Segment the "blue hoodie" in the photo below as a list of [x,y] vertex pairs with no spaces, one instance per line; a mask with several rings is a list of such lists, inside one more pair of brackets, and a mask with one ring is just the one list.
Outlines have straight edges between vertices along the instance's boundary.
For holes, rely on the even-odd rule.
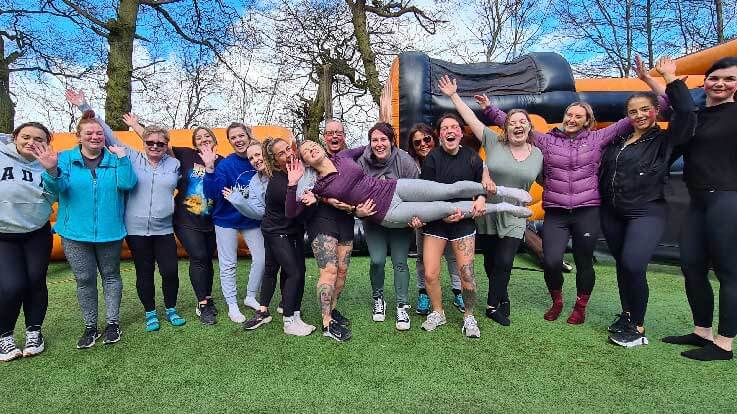
[[204,179],[204,191],[207,198],[214,200],[214,206],[212,214],[214,224],[220,227],[236,229],[248,229],[260,227],[260,221],[245,217],[228,201],[222,196],[222,189],[228,186],[248,200],[249,194],[249,183],[256,172],[248,160],[233,153],[222,160],[216,167],[214,173],[206,173]]
[[97,179],[93,178],[82,157],[80,146],[59,153],[57,177],[53,177],[44,171],[42,178],[44,187],[49,193],[58,195],[59,202],[55,230],[60,236],[74,241],[99,243],[121,240],[127,235],[124,222],[125,200],[126,192],[134,188],[137,179],[128,156],[120,158],[103,148],[103,157],[96,170]]

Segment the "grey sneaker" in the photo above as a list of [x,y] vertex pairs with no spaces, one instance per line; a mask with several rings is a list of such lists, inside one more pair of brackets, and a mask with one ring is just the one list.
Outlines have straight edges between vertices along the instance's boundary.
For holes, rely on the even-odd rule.
[[439,326],[446,324],[447,321],[444,313],[440,313],[436,311],[432,311],[427,317],[425,321],[422,323],[421,327],[426,331],[433,331]]
[[301,320],[296,318],[294,316],[290,317],[283,317],[284,325],[284,333],[288,335],[301,336],[307,336],[311,334],[312,330],[305,324]]
[[403,305],[397,308],[396,317],[396,329],[400,331],[405,331],[410,329],[410,319],[408,313],[409,305]]
[[464,317],[464,323],[462,328],[462,332],[466,337],[473,338],[480,338],[480,331],[478,327],[476,319],[472,314],[468,316]]
[[309,330],[310,334],[316,330],[316,326],[307,323],[302,320],[301,315],[301,311],[295,311],[293,317],[294,315],[295,322],[302,326],[304,329]]
[[382,296],[374,299],[373,312],[372,318],[374,322],[381,322],[385,321],[386,304]]
[[45,347],[45,342],[43,336],[39,330],[33,331],[28,331],[27,329],[25,337],[25,345],[23,351],[23,356],[26,357],[37,355],[44,351]]

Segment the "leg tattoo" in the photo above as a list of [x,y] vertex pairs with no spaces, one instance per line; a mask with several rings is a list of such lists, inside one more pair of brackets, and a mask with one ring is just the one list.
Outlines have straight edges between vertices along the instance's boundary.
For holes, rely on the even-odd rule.
[[337,241],[336,239],[323,234],[319,234],[315,238],[312,243],[313,254],[320,269],[324,269],[330,265],[337,266]]
[[333,299],[334,291],[334,287],[329,284],[326,283],[317,285],[317,294],[320,304],[323,317],[330,315],[332,308]]
[[461,277],[463,281],[462,290],[462,294],[466,311],[469,314],[473,314],[476,302],[476,283],[473,268],[473,263],[469,263],[461,266]]

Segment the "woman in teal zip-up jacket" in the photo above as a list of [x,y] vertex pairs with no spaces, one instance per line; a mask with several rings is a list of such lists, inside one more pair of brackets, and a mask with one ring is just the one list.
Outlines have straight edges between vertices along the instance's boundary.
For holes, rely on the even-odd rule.
[[103,129],[95,118],[93,111],[86,111],[78,124],[77,131],[80,146],[58,154],[47,148],[37,158],[46,171],[42,175],[44,188],[49,192],[58,196],[59,202],[55,231],[61,236],[65,254],[77,281],[77,294],[85,325],[85,331],[77,345],[79,349],[92,347],[100,336],[97,327],[98,304],[97,275],[98,268],[102,277],[106,311],[105,344],[114,343],[120,339],[119,310],[122,291],[122,281],[120,273],[120,254],[122,239],[127,235],[124,221],[125,193],[135,187],[136,177],[124,147],[112,146],[106,150]]

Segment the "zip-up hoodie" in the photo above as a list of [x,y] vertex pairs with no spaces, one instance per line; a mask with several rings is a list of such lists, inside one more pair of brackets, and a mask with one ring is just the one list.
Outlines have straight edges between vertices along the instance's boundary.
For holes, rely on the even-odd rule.
[[404,150],[392,146],[391,153],[385,160],[378,160],[373,154],[370,145],[367,145],[361,157],[356,160],[366,174],[381,179],[397,179],[401,178],[408,179],[415,179],[420,177],[419,169],[414,159]]
[[28,161],[19,154],[14,143],[10,142],[6,144],[0,144],[0,195],[0,233],[28,233],[43,227],[48,221],[52,212],[53,196],[44,190],[42,183],[42,174],[45,170],[36,160]]
[[136,186],[136,176],[128,156],[120,158],[103,148],[103,157],[96,169],[97,178],[93,178],[91,172],[86,166],[79,146],[69,150],[61,152],[58,159],[57,177],[53,177],[46,172],[42,174],[44,188],[49,192],[58,196],[59,202],[55,231],[61,236],[68,239],[83,242],[107,242],[120,240],[127,235],[124,221],[125,193]]
[[260,227],[260,221],[245,217],[228,201],[222,196],[222,188],[229,187],[241,193],[245,199],[249,197],[249,185],[251,178],[257,173],[248,160],[233,153],[222,160],[216,167],[214,173],[206,173],[203,182],[206,197],[215,201],[212,215],[214,224],[220,227],[236,229],[248,229]]

